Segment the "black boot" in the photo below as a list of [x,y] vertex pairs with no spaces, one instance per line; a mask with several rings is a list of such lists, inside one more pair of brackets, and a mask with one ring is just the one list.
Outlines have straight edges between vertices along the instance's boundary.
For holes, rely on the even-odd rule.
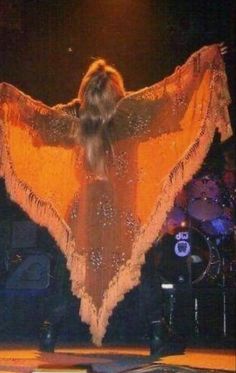
[[39,347],[40,351],[49,352],[54,352],[57,337],[56,334],[55,325],[47,321],[44,321],[40,331],[39,343]]
[[183,354],[186,346],[184,338],[177,335],[167,326],[164,319],[159,319],[161,320],[153,321],[151,324],[150,348],[150,355],[158,357],[164,356],[175,355]]
[[150,337],[150,354],[153,355],[161,355],[166,344],[167,343],[169,331],[164,319],[160,319],[160,320],[153,321],[151,324]]

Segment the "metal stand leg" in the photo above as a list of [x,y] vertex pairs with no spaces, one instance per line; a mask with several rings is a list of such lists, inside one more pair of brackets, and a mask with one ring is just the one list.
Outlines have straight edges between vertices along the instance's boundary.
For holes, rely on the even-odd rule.
[[199,322],[198,307],[198,300],[196,296],[194,299],[194,317],[195,335],[198,336],[199,336]]
[[172,330],[174,326],[174,312],[175,300],[175,296],[173,292],[170,292],[169,297],[169,328]]
[[[226,306],[226,286],[225,288],[226,282],[225,275],[224,271],[223,269],[222,275],[222,292],[223,310],[223,336],[226,337],[227,335],[227,323]],[[225,267],[225,260],[226,259],[222,258],[222,264],[224,270]]]

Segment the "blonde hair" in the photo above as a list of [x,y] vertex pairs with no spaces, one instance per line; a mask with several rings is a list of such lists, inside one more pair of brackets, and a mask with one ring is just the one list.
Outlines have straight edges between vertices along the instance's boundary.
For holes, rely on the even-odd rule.
[[78,95],[80,103],[79,115],[82,133],[82,136],[86,151],[86,157],[89,165],[92,171],[101,176],[106,174],[105,161],[105,152],[111,150],[111,145],[108,134],[107,127],[111,123],[118,101],[125,95],[125,91],[122,77],[116,69],[106,63],[106,61],[102,59],[98,59],[91,64],[81,83]]

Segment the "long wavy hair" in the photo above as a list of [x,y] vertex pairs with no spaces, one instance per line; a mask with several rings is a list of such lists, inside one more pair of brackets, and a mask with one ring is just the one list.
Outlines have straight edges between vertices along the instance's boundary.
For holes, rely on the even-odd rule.
[[98,59],[91,64],[81,83],[78,95],[80,102],[79,116],[81,126],[82,138],[85,148],[87,162],[91,170],[101,177],[106,177],[105,154],[113,149],[110,142],[107,129],[112,120],[118,101],[123,97],[125,93],[123,79],[118,71],[106,63],[106,61],[102,59]]

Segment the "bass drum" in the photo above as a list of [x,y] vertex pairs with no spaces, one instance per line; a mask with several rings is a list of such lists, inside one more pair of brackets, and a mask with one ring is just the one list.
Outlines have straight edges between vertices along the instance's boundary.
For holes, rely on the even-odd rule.
[[174,234],[164,234],[156,243],[154,247],[154,257],[157,272],[162,280],[165,282],[177,285],[193,283],[191,284],[198,284],[202,282],[207,283],[214,282],[220,273],[221,263],[219,252],[213,245],[211,241],[198,230],[195,228],[186,228],[184,229],[180,227]]

